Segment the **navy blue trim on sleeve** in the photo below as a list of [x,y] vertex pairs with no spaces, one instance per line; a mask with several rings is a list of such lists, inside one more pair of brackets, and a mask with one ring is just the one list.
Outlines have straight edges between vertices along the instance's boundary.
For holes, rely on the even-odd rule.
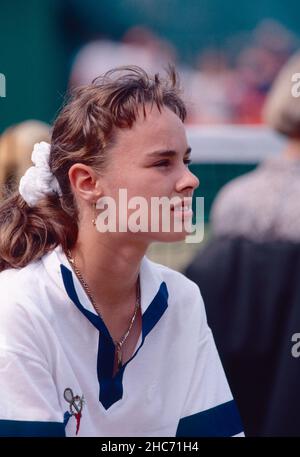
[[65,428],[63,423],[55,422],[43,422],[8,420],[0,420],[0,437],[65,437]]
[[243,427],[235,401],[232,400],[212,408],[180,419],[175,437],[228,437],[236,435],[243,432]]

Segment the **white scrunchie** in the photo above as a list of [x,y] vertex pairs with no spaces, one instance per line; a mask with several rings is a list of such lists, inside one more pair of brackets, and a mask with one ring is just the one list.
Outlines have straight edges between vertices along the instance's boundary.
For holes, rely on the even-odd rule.
[[50,148],[50,144],[44,142],[39,143],[35,143],[31,159],[35,166],[30,167],[25,173],[20,180],[19,187],[19,193],[30,207],[34,207],[40,199],[47,195],[55,193],[60,196],[62,195],[59,183],[51,171],[49,166]]

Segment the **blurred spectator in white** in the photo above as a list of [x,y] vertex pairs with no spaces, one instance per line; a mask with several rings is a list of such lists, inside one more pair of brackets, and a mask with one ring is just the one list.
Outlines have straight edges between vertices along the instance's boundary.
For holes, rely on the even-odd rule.
[[50,140],[50,127],[48,124],[35,120],[28,120],[12,126],[4,131],[0,138],[0,185],[1,193],[11,190],[19,181],[21,177],[30,166],[32,166],[31,157],[34,145],[36,143]]
[[137,26],[128,30],[125,35],[121,43],[108,40],[99,40],[91,42],[82,47],[75,58],[70,77],[70,86],[76,86],[89,83],[95,78],[113,68],[124,65],[138,65],[151,74],[160,72],[167,67],[169,63],[174,63],[176,59],[176,54],[175,50],[171,44],[155,35],[151,30],[141,26]]
[[162,73],[166,70],[169,64],[175,64],[181,83],[183,90],[183,94],[187,107],[187,124],[193,117],[190,110],[194,104],[194,93],[191,82],[194,72],[190,67],[177,63],[177,55],[176,50],[171,43],[155,35],[153,31],[143,26],[136,26],[129,29],[123,37],[122,42],[116,42],[108,40],[99,40],[91,42],[82,47],[75,58],[70,77],[69,87],[74,87],[90,83],[97,77],[112,69],[120,66],[137,65],[141,67],[149,74]]
[[233,116],[229,94],[229,90],[232,84],[233,72],[229,67],[225,54],[222,51],[214,49],[207,49],[198,55],[197,63],[198,71],[195,72],[191,81],[192,103],[191,109],[192,113],[190,121],[194,123],[203,123],[208,124],[225,123],[230,122]]

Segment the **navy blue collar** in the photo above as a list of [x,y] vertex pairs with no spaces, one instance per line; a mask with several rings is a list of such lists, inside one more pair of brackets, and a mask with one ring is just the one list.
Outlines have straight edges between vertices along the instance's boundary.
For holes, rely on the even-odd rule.
[[[88,299],[87,294],[83,297],[82,293],[83,289],[81,285],[81,295],[84,299],[86,306],[84,306],[79,299],[77,292],[80,283],[78,279],[71,269],[62,264],[60,266],[63,281],[65,289],[69,297],[79,310],[91,323],[95,327],[99,330],[99,339],[97,369],[100,391],[99,396],[99,400],[106,409],[123,397],[123,391],[122,378],[126,367],[141,349],[147,336],[160,320],[168,306],[168,291],[166,283],[162,281],[160,275],[153,271],[153,267],[151,267],[151,262],[144,258],[142,262],[140,271],[141,291],[142,325],[142,336],[141,343],[132,356],[113,377],[113,367],[115,355],[115,346],[107,328],[104,322],[98,314],[96,314],[90,302],[86,302]],[[74,281],[76,281],[77,291],[75,285]]]

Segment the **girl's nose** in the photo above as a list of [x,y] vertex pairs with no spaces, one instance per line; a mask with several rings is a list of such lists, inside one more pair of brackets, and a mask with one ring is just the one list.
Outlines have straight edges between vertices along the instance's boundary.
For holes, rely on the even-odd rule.
[[200,183],[200,182],[196,175],[195,175],[187,168],[186,167],[184,172],[180,178],[177,183],[177,191],[181,191],[186,188],[190,188],[190,189],[194,190],[199,187]]

